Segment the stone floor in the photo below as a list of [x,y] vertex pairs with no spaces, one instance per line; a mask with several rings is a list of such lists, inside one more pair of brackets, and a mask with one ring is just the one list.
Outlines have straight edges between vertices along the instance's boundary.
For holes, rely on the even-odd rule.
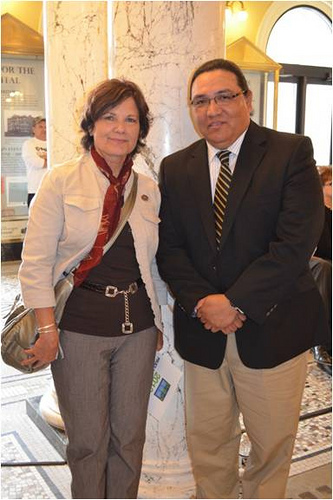
[[[1,444],[2,456],[1,499],[31,498],[35,499],[50,498],[70,498],[70,474],[67,466],[57,448],[35,424],[28,414],[26,402],[43,395],[50,385],[51,379],[50,369],[31,375],[24,375],[1,362],[1,383],[2,393],[1,422],[2,440]],[[332,437],[331,406],[331,378],[320,370],[309,355],[307,382],[302,404],[301,419],[298,432],[288,486],[287,498],[332,498],[331,479],[331,441]],[[3,262],[1,283],[2,289],[2,317],[8,311],[15,295],[18,291],[17,276],[18,262]],[[245,434],[242,449],[245,456],[247,445]]]

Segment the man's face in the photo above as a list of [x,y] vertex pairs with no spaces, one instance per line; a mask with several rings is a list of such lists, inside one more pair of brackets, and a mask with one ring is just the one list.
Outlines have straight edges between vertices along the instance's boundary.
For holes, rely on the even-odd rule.
[[39,122],[33,127],[33,131],[34,135],[37,139],[45,141],[46,139],[46,121],[43,120]]
[[237,79],[234,73],[224,70],[219,69],[200,74],[195,80],[192,87],[191,100],[200,97],[207,97],[212,98],[218,94],[229,93],[232,95],[240,94],[233,99],[218,104],[212,99],[207,106],[199,107],[191,106],[191,114],[196,130],[213,146],[218,149],[224,149],[230,146],[247,128],[250,122],[250,113],[252,109],[252,94],[250,90],[244,95],[238,84]]

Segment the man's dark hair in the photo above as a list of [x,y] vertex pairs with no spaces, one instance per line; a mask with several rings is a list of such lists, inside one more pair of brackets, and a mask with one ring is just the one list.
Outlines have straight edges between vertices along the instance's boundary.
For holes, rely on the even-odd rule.
[[134,98],[139,114],[139,120],[140,128],[139,139],[135,148],[131,155],[134,156],[145,145],[143,141],[148,134],[151,122],[151,118],[148,106],[141,90],[136,84],[128,80],[116,79],[109,79],[102,82],[93,89],[88,96],[80,125],[84,134],[81,140],[81,143],[85,150],[89,151],[94,141],[91,133],[94,127],[95,122],[109,109],[118,105],[130,97]]
[[219,70],[228,71],[232,73],[236,76],[237,82],[242,91],[247,92],[249,89],[246,79],[241,69],[236,64],[229,60],[223,59],[215,59],[206,62],[197,68],[194,72],[190,81],[189,95],[191,99],[193,83],[200,74],[207,72],[210,72],[215,70]]

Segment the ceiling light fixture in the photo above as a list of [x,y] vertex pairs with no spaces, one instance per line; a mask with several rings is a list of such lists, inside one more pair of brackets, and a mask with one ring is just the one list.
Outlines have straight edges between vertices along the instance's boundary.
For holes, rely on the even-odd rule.
[[232,18],[238,21],[244,21],[248,18],[248,14],[244,6],[244,2],[242,1],[227,1],[226,4],[226,18],[227,20],[231,20]]

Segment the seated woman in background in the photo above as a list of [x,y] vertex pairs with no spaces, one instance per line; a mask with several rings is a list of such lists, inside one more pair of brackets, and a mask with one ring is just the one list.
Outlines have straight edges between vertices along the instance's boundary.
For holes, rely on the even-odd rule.
[[[139,173],[134,206],[125,225],[109,250],[103,256],[103,248],[115,232],[119,222],[122,207],[131,192],[135,176],[132,168],[134,155],[142,148],[150,126],[149,109],[140,89],[133,83],[125,80],[111,79],[101,83],[89,94],[81,123],[85,153],[81,158],[71,160],[47,173],[32,205],[23,251],[23,259],[19,274],[25,305],[35,309],[40,335],[34,347],[26,351],[29,357],[24,363],[42,365],[50,362],[61,413],[68,437],[67,457],[72,476],[72,498],[136,498],[141,469],[147,411],[156,349],[161,347],[161,318],[159,304],[166,303],[166,289],[158,274],[155,259],[158,237],[160,195],[156,182]],[[76,266],[74,289],[67,302],[60,324],[56,324],[54,316],[55,297],[53,287],[62,275]],[[60,344],[64,358],[56,358]]]
[[[324,302],[331,333],[332,331],[332,166],[320,166],[318,169],[323,190],[323,194],[325,207],[325,218],[324,227],[314,255],[310,261],[310,267]],[[330,375],[332,374],[332,341],[330,337],[325,345],[317,346],[312,349],[315,361],[321,369]]]

